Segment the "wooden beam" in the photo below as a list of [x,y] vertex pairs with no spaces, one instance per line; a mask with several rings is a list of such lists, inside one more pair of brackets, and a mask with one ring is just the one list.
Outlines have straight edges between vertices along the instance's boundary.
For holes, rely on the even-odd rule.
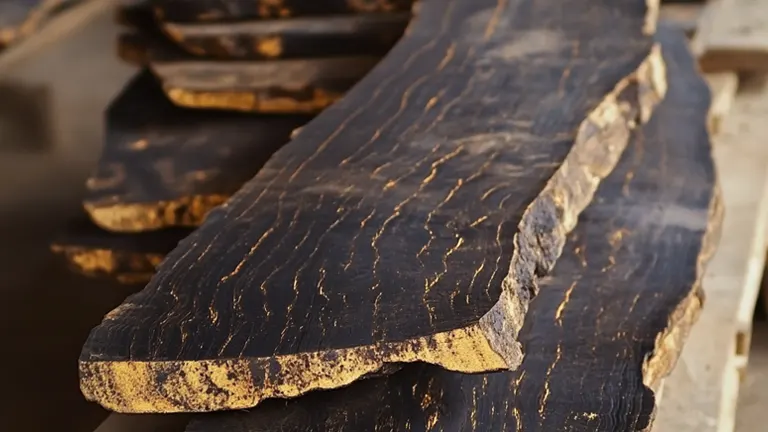
[[[531,297],[538,292],[537,279],[551,271],[565,240],[602,179],[611,172],[629,140],[630,130],[648,118],[666,88],[663,63],[650,35],[656,10],[644,0],[626,0],[595,3],[590,0],[522,0],[512,3],[489,0],[426,0],[403,40],[346,97],[314,119],[225,205],[210,213],[205,223],[168,256],[149,285],[107,316],[91,334],[80,357],[81,388],[86,396],[115,411],[203,411],[253,407],[266,398],[292,398],[311,390],[344,386],[391,363],[426,361],[459,372],[478,372],[517,367],[522,357],[518,336]],[[585,14],[551,13],[555,10],[586,10]]]
[[340,390],[313,393],[289,402],[271,401],[250,411],[208,414],[194,417],[185,432],[267,432],[279,425],[281,432],[326,431],[342,432],[388,430],[463,432],[476,431],[642,431],[651,429],[655,406],[655,393],[662,377],[671,370],[702,302],[701,281],[708,259],[714,251],[722,215],[716,184],[716,176],[706,124],[709,98],[705,82],[697,75],[694,59],[687,51],[683,34],[662,32],[670,89],[650,122],[636,133],[615,171],[600,185],[594,202],[585,210],[551,276],[544,280],[540,294],[532,303],[528,322],[520,335],[527,355],[518,371],[477,375],[460,374],[430,365],[408,365],[388,376],[366,379]]
[[88,180],[84,206],[94,222],[107,231],[136,232],[175,226],[193,227],[199,225],[211,209],[223,203],[259,170],[275,151],[288,141],[291,132],[312,118],[305,115],[281,116],[256,116],[238,113],[181,109],[168,101],[153,76],[145,71],[134,78],[108,108],[105,144],[96,169]]

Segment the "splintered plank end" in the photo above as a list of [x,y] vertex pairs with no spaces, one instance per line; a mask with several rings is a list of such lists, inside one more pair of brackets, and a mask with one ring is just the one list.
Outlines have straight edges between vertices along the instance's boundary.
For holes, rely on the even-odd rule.
[[425,0],[405,36],[381,62],[343,98],[314,119],[223,207],[211,212],[205,223],[170,254],[145,290],[129,298],[92,332],[80,357],[81,389],[88,398],[119,412],[207,411],[253,407],[268,398],[292,398],[315,389],[340,388],[391,363],[424,361],[463,373],[517,368],[522,358],[518,336],[531,299],[538,293],[538,280],[550,273],[580,212],[590,203],[601,180],[612,171],[629,140],[631,130],[648,119],[666,89],[664,62],[647,29],[652,9],[645,0],[624,0],[609,3],[571,0],[568,9],[584,10],[584,14],[552,14],[554,3],[545,1]]

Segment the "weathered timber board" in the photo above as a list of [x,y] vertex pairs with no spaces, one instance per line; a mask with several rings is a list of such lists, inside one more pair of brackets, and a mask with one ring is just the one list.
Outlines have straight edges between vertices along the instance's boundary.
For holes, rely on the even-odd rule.
[[91,334],[80,357],[81,387],[86,397],[116,411],[201,411],[252,407],[267,397],[294,397],[313,389],[343,386],[390,363],[424,361],[465,373],[516,368],[522,359],[517,337],[530,299],[537,291],[536,277],[548,274],[581,210],[590,202],[599,181],[613,169],[637,121],[647,119],[666,86],[660,52],[652,47],[653,11],[645,0],[600,1],[571,0],[566,8],[553,8],[549,1],[427,0],[403,40],[347,96],[314,119],[224,206],[211,212],[205,223],[170,254],[148,286],[111,313]]
[[180,46],[194,55],[225,59],[230,58],[264,59],[281,58],[303,58],[360,55],[384,55],[402,35],[411,17],[410,13],[393,13],[389,14],[365,14],[236,22],[188,24],[180,23],[162,23],[165,33]]
[[0,2],[0,48],[7,46],[24,37],[28,36],[37,30],[53,15],[80,0],[15,0]]
[[313,393],[291,401],[269,401],[249,412],[203,414],[192,420],[186,432],[264,432],[278,429],[283,432],[435,431],[450,432],[548,431],[629,432],[650,429],[655,403],[654,391],[673,366],[687,332],[702,304],[700,280],[716,243],[720,217],[713,161],[706,123],[709,96],[706,85],[698,74],[681,33],[661,31],[669,77],[669,92],[649,123],[636,133],[615,171],[600,185],[594,202],[584,211],[551,275],[543,280],[540,294],[534,300],[521,336],[527,355],[518,371],[465,376],[430,365],[409,365],[388,377],[363,380],[345,389]]
[[131,33],[120,35],[118,51],[122,58],[134,64],[148,65],[163,83],[163,87],[167,95],[176,105],[193,108],[223,109],[267,113],[318,113],[337,100],[377,64],[381,57],[370,55],[300,59],[250,60],[233,60],[227,61],[199,58],[185,52],[163,37],[142,30],[141,34]]
[[153,3],[158,16],[164,21],[196,22],[205,21],[221,21],[244,20],[258,18],[282,18],[317,15],[324,15],[366,13],[397,12],[409,11],[415,0],[409,0],[260,0],[157,0]]
[[113,231],[136,232],[175,226],[198,226],[211,209],[223,203],[257,172],[276,150],[289,141],[291,132],[311,119],[308,115],[279,116],[275,115],[249,115],[244,113],[182,109],[168,101],[151,73],[144,71],[135,77],[112,103],[107,112],[105,144],[95,171],[88,179],[84,205],[92,220],[102,228]]
[[51,244],[52,251],[65,259],[71,270],[89,277],[106,277],[115,279],[123,283],[135,284],[148,282],[157,267],[164,258],[178,243],[182,239],[191,233],[191,229],[178,228],[146,233],[133,233],[129,234],[115,233],[100,229],[87,219],[72,221],[57,237]]

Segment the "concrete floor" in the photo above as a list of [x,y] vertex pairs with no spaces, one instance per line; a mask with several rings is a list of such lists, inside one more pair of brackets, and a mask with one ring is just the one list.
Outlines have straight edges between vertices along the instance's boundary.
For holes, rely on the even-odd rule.
[[[24,53],[25,47],[0,56],[0,236],[4,245],[0,250],[0,369],[5,371],[0,402],[0,431],[93,431],[107,413],[84,400],[78,391],[76,358],[89,330],[101,320],[101,316],[137,288],[86,279],[70,273],[48,250],[48,242],[67,221],[82,214],[80,200],[84,181],[96,160],[101,147],[103,110],[134,70],[115,59],[114,48],[117,29],[112,23],[110,10],[103,8],[90,22],[65,36],[46,29],[49,44],[27,44],[36,52]],[[750,368],[743,385],[737,425],[737,432],[764,432],[768,430],[768,323],[762,322],[755,329]]]

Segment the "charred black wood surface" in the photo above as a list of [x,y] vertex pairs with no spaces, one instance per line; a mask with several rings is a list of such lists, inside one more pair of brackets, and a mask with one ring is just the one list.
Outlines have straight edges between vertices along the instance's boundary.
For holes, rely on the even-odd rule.
[[243,113],[182,109],[168,101],[153,76],[145,70],[135,78],[114,101],[107,111],[105,144],[96,169],[88,181],[84,204],[93,221],[101,227],[110,231],[135,232],[175,226],[197,227],[211,209],[223,203],[257,172],[276,150],[289,141],[293,130],[305,124],[312,117],[304,115],[285,116],[251,115]]
[[363,380],[345,389],[310,394],[292,401],[269,401],[249,412],[201,415],[189,425],[186,432],[264,432],[278,429],[283,432],[442,431],[552,431],[625,432],[649,430],[660,378],[669,372],[679,353],[685,336],[701,304],[701,278],[707,260],[715,246],[720,218],[717,208],[715,173],[706,126],[709,97],[707,86],[698,75],[681,33],[664,31],[659,35],[663,42],[670,88],[650,123],[636,134],[615,171],[601,184],[594,202],[583,212],[579,226],[571,234],[551,277],[545,278],[539,296],[535,298],[521,336],[527,355],[518,371],[475,375],[458,374],[430,365],[411,365],[388,377]]
[[252,407],[265,398],[291,398],[313,389],[341,387],[390,363],[424,361],[465,373],[517,368],[522,358],[517,337],[531,297],[538,291],[536,279],[550,272],[579,213],[588,205],[601,179],[610,173],[629,140],[630,129],[648,116],[666,87],[660,53],[652,48],[653,14],[645,0],[600,1],[570,0],[566,6],[560,1],[426,0],[409,31],[381,63],[343,99],[305,126],[296,139],[275,154],[261,172],[169,255],[148,287],[112,312],[90,335],[80,358],[81,388],[86,396],[115,411],[203,411]]
[[226,59],[231,58],[256,59],[291,58],[304,58],[361,55],[384,55],[401,36],[411,17],[407,12],[387,14],[364,14],[255,21],[187,24],[181,23],[166,23],[162,25],[166,34],[180,46],[194,55]]
[[51,245],[52,251],[65,259],[70,269],[86,276],[114,279],[122,283],[134,284],[147,283],[162,260],[177,245],[179,241],[191,233],[191,229],[178,228],[146,233],[115,233],[101,229],[88,220],[86,215],[80,220],[72,221],[54,240]]
[[372,14],[386,12],[409,12],[415,0],[271,0],[154,0],[154,7],[160,19],[170,21],[194,22],[207,21],[228,21],[253,19],[282,18],[321,15],[356,14],[365,13]]

